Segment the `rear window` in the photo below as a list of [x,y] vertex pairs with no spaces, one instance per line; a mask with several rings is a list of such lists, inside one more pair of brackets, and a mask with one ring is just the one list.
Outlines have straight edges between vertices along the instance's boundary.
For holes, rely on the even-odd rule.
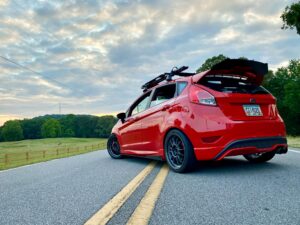
[[170,99],[174,98],[176,90],[176,84],[169,84],[171,85],[167,85],[157,88],[155,91],[150,104],[150,107],[160,104]]
[[247,77],[245,77],[234,75],[229,75],[225,74],[227,75],[208,75],[199,80],[198,83],[216,91],[227,93],[235,93],[256,94],[269,94],[269,93],[266,89],[261,86],[256,85],[248,81]]
[[180,95],[187,85],[187,82],[178,82],[177,85],[177,95]]

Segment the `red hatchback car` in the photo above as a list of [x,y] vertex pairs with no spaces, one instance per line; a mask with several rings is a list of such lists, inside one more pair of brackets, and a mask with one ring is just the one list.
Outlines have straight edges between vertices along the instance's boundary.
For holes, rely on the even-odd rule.
[[[107,149],[111,157],[117,159],[126,155],[156,158],[167,161],[170,168],[177,172],[184,172],[192,168],[197,161],[206,160],[220,160],[227,156],[243,155],[246,159],[252,162],[264,162],[273,158],[276,153],[287,153],[287,147],[285,125],[277,110],[275,97],[261,86],[264,76],[268,71],[268,65],[257,61],[237,59],[227,59],[212,67],[212,69],[198,74],[184,72],[188,67],[175,68],[169,73],[165,73],[148,82],[142,86],[143,93],[129,108],[126,113],[117,114],[119,120],[112,130],[112,134],[109,138]],[[173,75],[180,78],[172,79]]]

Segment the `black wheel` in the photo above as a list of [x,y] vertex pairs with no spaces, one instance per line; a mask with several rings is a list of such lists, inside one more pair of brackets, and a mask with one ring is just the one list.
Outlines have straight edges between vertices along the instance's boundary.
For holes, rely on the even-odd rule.
[[107,145],[107,150],[110,156],[115,159],[119,159],[123,157],[122,156],[120,153],[120,146],[116,136],[113,134],[111,134],[108,140]]
[[171,130],[167,135],[165,139],[164,148],[165,152],[166,160],[169,166],[173,171],[181,173],[189,171],[194,168],[194,167],[196,163],[196,159],[194,154],[194,150],[192,145],[188,138],[180,131],[178,130]]
[[243,156],[249,161],[255,163],[260,163],[265,162],[270,160],[275,156],[275,152],[273,151],[271,152],[262,153],[248,154]]

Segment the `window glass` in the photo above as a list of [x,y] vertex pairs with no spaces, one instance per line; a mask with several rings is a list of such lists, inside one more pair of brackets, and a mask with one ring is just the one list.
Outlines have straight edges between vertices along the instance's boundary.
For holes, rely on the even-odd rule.
[[176,84],[170,84],[172,85],[167,85],[160,87],[156,89],[154,94],[152,98],[150,106],[154,106],[162,103],[168,100],[173,98],[175,96],[176,88]]
[[148,103],[150,96],[151,91],[149,92],[143,96],[137,101],[133,107],[134,108],[130,111],[129,116],[134,115],[143,111],[147,108],[148,104]]
[[269,92],[261,86],[257,86],[255,83],[251,82],[248,78],[237,75],[232,74],[234,75],[228,74],[224,75],[220,74],[222,75],[208,75],[199,80],[198,83],[205,86],[217,91],[226,93],[230,93],[251,94],[269,94]]
[[187,85],[187,82],[178,82],[177,86],[178,85],[177,87],[178,89],[178,95],[180,95]]

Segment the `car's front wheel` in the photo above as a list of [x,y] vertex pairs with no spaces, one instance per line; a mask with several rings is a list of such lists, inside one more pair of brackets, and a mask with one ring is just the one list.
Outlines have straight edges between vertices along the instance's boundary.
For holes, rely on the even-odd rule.
[[271,151],[273,152],[260,153],[250,154],[244,155],[244,156],[248,161],[256,163],[260,163],[268,161],[272,159],[275,155],[275,151]]
[[119,159],[123,157],[122,156],[120,152],[120,147],[117,137],[113,134],[111,134],[108,140],[107,145],[107,150],[110,156],[115,159]]
[[169,166],[173,171],[181,173],[188,171],[194,168],[194,167],[196,163],[196,159],[194,154],[194,150],[192,145],[188,138],[180,131],[178,130],[171,130],[166,136],[164,145],[166,160]]

